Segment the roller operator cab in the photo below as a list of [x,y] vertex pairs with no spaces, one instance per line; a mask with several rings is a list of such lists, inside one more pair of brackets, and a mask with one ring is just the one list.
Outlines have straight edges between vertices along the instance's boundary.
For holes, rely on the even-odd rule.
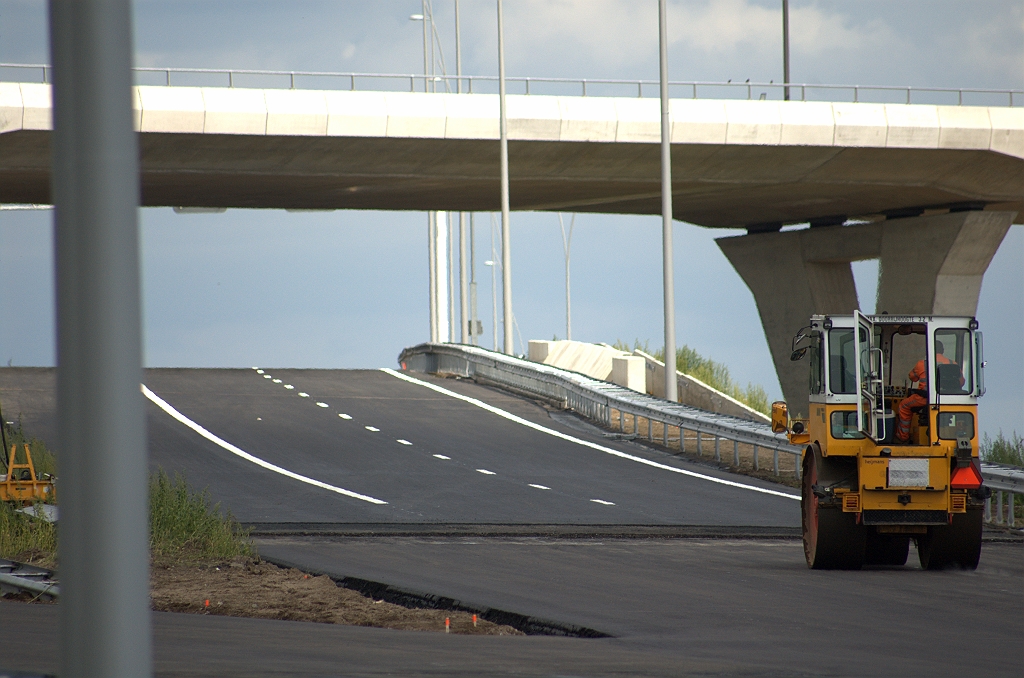
[[915,540],[922,567],[932,570],[953,567],[976,569],[980,557],[983,507],[990,490],[983,486],[978,455],[977,399],[984,393],[982,337],[976,319],[963,317],[866,315],[856,312],[849,316],[816,316],[794,337],[792,358],[809,364],[809,411],[790,418],[785,402],[773,403],[772,424],[775,432],[788,431],[790,441],[803,446],[802,519],[804,548],[808,566],[814,569],[856,569],[865,564],[904,565],[908,557],[910,538]]

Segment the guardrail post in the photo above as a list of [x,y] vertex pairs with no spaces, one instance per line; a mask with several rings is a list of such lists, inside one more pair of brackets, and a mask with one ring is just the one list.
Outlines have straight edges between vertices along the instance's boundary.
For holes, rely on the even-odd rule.
[[714,441],[714,455],[715,461],[719,462],[721,461],[720,450],[720,437],[716,435]]
[[802,457],[800,453],[796,453],[794,456],[795,465],[794,463],[794,477],[800,480],[801,476],[801,463]]
[[648,415],[647,420],[647,437],[649,442],[653,442],[653,420]]
[[773,472],[775,476],[779,476],[779,463],[778,465],[779,457],[779,453],[777,448],[773,450]]
[[696,433],[696,449],[698,456],[702,456],[702,433],[698,430]]
[[666,422],[662,422],[663,426],[663,445],[668,448],[668,426]]
[[625,433],[624,420],[624,413],[620,408],[619,413],[619,427],[620,433]]
[[984,518],[986,522],[992,522],[992,503],[991,496],[985,499]]
[[753,447],[753,467],[755,471],[759,469],[759,446],[755,444]]
[[733,452],[734,466],[738,467],[740,463],[738,445],[738,441],[734,440],[734,448]]
[[1015,507],[1014,509],[1015,500],[1014,493],[1010,492],[1008,496],[1008,510],[1007,523],[1010,528],[1015,527]]
[[995,523],[999,525],[1003,524],[1003,491],[997,491],[997,515]]

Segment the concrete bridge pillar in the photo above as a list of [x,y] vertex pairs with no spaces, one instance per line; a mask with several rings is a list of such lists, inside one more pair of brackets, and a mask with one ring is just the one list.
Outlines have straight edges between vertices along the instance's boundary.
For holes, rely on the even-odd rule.
[[806,325],[811,314],[849,314],[860,308],[850,262],[880,258],[880,276],[876,309],[893,314],[922,314],[975,315],[983,274],[1013,220],[1015,212],[966,211],[847,226],[826,226],[786,232],[755,233],[716,240],[720,248],[752,291],[784,395],[795,416],[807,414],[807,364],[790,362],[792,339],[797,330]]

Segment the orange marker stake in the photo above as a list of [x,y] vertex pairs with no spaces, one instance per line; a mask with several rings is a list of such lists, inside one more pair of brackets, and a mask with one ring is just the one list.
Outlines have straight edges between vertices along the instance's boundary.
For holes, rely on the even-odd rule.
[[448,633],[450,632],[450,618],[446,617],[445,620],[445,632]]
[[477,627],[477,615],[475,614],[473,614],[472,618],[473,626],[476,627]]
[[204,607],[208,609],[210,605],[210,603],[209,599],[206,599],[204,602]]

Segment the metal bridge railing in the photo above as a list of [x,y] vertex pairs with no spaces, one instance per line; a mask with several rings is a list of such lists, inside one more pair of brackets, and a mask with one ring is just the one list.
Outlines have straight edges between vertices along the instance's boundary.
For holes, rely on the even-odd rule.
[[[663,445],[669,446],[671,429],[678,431],[680,448],[685,447],[687,431],[695,436],[697,453],[703,455],[705,443],[713,447],[715,460],[722,460],[721,442],[732,442],[732,459],[734,467],[740,464],[739,444],[752,446],[754,470],[760,470],[760,451],[771,452],[773,473],[780,475],[780,455],[791,455],[795,476],[799,478],[802,447],[791,445],[785,435],[773,433],[768,425],[671,402],[574,372],[509,356],[473,346],[429,343],[405,349],[398,359],[405,368],[424,372],[453,374],[492,383],[520,393],[545,400],[565,409],[573,411],[610,429],[617,423],[620,431],[625,431],[629,422],[634,434],[640,433],[642,420],[646,420],[646,437],[653,441],[655,424],[661,424]],[[613,421],[613,412],[617,414],[618,421]]]
[[[782,99],[786,88],[799,95],[799,100],[862,102],[877,99],[882,103],[941,103],[949,105],[1024,105],[1024,89],[949,88],[877,85],[755,82],[673,81],[668,84],[675,98]],[[394,91],[397,87],[379,87],[381,82],[411,91],[455,92],[460,89],[468,93],[497,90],[498,76],[464,76],[310,71],[286,71],[268,70],[135,67],[136,84],[151,85],[194,84],[197,79],[203,79],[206,86],[237,87],[240,80],[261,81],[263,87],[293,89],[316,80],[319,88],[376,91]],[[550,78],[546,77],[506,77],[512,93],[571,94],[585,97],[593,94],[644,97],[646,92],[657,98],[659,84],[657,80]],[[52,67],[45,64],[0,63],[0,81],[5,70],[19,77],[29,77],[31,82],[52,82]]]

